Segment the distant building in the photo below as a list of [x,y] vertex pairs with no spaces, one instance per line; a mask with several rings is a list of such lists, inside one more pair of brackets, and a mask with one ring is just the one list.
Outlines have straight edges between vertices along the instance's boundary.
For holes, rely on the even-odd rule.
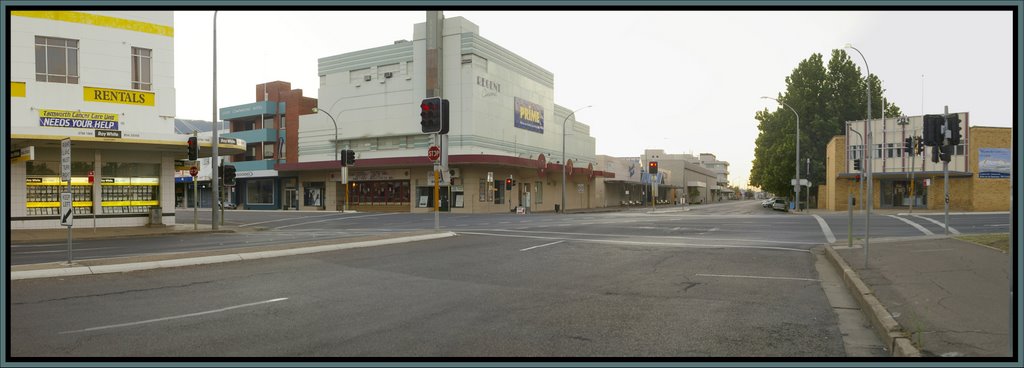
[[297,163],[299,159],[298,136],[301,115],[314,114],[313,108],[317,106],[316,98],[304,97],[302,89],[291,89],[291,83],[280,81],[258,84],[255,88],[255,102],[242,105],[220,108],[220,118],[228,122],[229,132],[222,136],[242,139],[247,143],[245,152],[231,156],[225,164],[233,165],[236,170],[236,183],[226,197],[240,209],[297,209],[309,207],[325,210],[327,202],[322,200],[323,191],[318,191],[315,196],[308,195],[305,201],[299,201],[298,176],[294,174],[281,176],[276,168],[277,164]]
[[[908,208],[913,204],[914,208],[936,210],[945,208],[943,161],[932,162],[933,147],[925,147],[921,155],[907,153],[903,148],[905,138],[923,135],[923,116],[911,116],[907,125],[898,125],[895,119],[873,119],[870,129],[873,138],[871,162],[873,189],[872,208]],[[1007,211],[1010,205],[1010,174],[1012,129],[1005,128],[970,126],[970,114],[962,111],[959,115],[963,138],[955,148],[948,166],[950,182],[950,209],[958,211]],[[840,211],[846,210],[849,195],[855,199],[859,209],[861,185],[866,176],[853,169],[853,162],[857,159],[865,160],[863,136],[865,120],[846,123],[847,134],[833,137],[826,149],[826,183],[819,186],[819,208]],[[862,161],[862,168],[866,168],[866,162]]]
[[703,204],[719,202],[723,200],[722,189],[718,181],[718,174],[714,171],[703,166],[698,158],[689,154],[669,154],[659,149],[647,149],[641,159],[645,164],[651,161],[657,161],[659,165],[659,170],[665,169],[674,174],[666,184],[673,191],[667,191],[668,198],[662,198],[672,200],[676,198],[685,199],[688,204]]

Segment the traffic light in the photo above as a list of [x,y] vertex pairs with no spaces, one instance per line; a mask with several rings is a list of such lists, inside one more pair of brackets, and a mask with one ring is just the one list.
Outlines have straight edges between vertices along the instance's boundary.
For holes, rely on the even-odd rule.
[[341,166],[344,167],[350,166],[354,166],[355,155],[354,150],[341,150]]
[[853,167],[855,171],[861,171],[861,160],[859,159],[854,159],[853,162]]
[[940,148],[940,152],[939,157],[941,161],[946,162],[950,162],[951,160],[951,155],[954,150],[955,146],[951,145],[948,145],[939,147]]
[[440,133],[442,130],[442,100],[438,97],[430,97],[422,100],[420,107],[421,109],[421,133]]
[[649,162],[649,174],[657,174],[658,172],[658,162],[654,161],[650,161],[652,162]]
[[961,130],[960,123],[961,121],[958,114],[952,114],[947,116],[948,128],[951,132],[949,144],[954,146],[960,144],[961,140]]
[[909,155],[910,153],[911,155],[914,151],[913,142],[914,141],[912,137],[908,137],[904,139],[904,152]]
[[923,135],[924,145],[935,147],[941,145],[944,137],[942,131],[942,126],[944,122],[942,115],[924,115],[923,120],[924,130]]
[[450,125],[449,122],[449,99],[444,99],[442,100],[440,116],[441,122],[441,129],[439,134],[448,134]]
[[236,170],[235,166],[231,165],[224,165],[223,168],[223,182],[225,186],[233,186],[237,183],[235,183],[236,174]]
[[188,148],[187,152],[189,160],[194,161],[198,159],[198,146],[197,137],[189,137],[187,142]]
[[513,180],[511,178],[507,178],[505,182],[505,189],[508,190],[512,190],[512,184]]
[[923,153],[925,145],[923,144],[922,137],[918,136],[913,138],[915,138],[915,140],[916,154],[919,155]]

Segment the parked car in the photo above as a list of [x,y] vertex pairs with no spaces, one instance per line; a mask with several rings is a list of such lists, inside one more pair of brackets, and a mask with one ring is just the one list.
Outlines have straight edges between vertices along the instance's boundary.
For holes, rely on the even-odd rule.
[[767,208],[771,207],[773,204],[776,198],[775,197],[771,197],[761,202],[762,207]]
[[788,210],[788,203],[785,199],[781,198],[776,198],[772,205],[772,209],[775,210],[779,210],[784,211]]

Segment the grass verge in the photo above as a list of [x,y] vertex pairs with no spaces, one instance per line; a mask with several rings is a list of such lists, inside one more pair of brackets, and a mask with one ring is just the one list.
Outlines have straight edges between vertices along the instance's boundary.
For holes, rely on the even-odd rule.
[[962,240],[990,247],[997,249],[1004,252],[1008,252],[1009,242],[1009,233],[996,233],[992,234],[983,234],[963,235],[955,236],[956,239]]

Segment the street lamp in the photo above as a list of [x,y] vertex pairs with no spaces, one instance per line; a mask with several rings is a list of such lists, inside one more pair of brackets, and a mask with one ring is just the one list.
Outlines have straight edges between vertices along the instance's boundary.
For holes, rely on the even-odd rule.
[[566,128],[566,123],[568,118],[573,116],[575,113],[584,109],[592,107],[592,105],[589,105],[582,108],[576,110],[569,114],[563,121],[562,148],[562,184],[561,207],[560,211],[565,214],[566,208],[565,204],[566,190],[566,168],[565,139],[567,129]]
[[220,202],[218,190],[219,186],[218,159],[218,141],[219,143],[218,133],[217,88],[217,39],[216,35],[217,27],[217,11],[214,11],[213,18],[213,60],[212,71],[213,81],[212,100],[213,104],[212,113],[213,118],[211,164],[212,169],[211,178],[211,228],[215,231],[219,229],[218,213],[216,207]]
[[860,55],[865,64],[866,73],[865,77],[865,81],[867,89],[867,119],[865,123],[865,131],[867,141],[865,154],[866,158],[864,168],[866,173],[867,187],[867,208],[865,222],[864,268],[868,268],[868,252],[870,229],[870,216],[873,205],[873,191],[871,153],[871,145],[870,122],[872,117],[871,108],[870,69],[865,57],[858,49],[847,43],[844,48],[855,50]]
[[796,180],[794,187],[796,203],[795,209],[800,212],[799,195],[800,197],[800,186],[799,163],[799,152],[800,148],[799,133],[799,114],[790,106],[775,98],[764,96],[763,95],[762,99],[769,99],[774,100],[779,103],[793,111],[796,116],[796,157],[795,161],[796,175]]
[[[335,129],[334,140],[335,147],[334,148],[335,157],[335,161],[339,161],[339,151],[337,147],[338,142],[338,126],[334,117],[325,110],[321,110],[316,107],[312,107],[312,112],[316,113],[321,112],[327,115],[331,120],[334,125]],[[347,211],[347,205],[348,203],[347,198],[348,190],[347,183],[341,183],[345,185],[346,199],[343,206],[343,212]],[[342,166],[342,178],[346,177],[345,176],[344,169]],[[324,203],[325,208],[327,203]]]

